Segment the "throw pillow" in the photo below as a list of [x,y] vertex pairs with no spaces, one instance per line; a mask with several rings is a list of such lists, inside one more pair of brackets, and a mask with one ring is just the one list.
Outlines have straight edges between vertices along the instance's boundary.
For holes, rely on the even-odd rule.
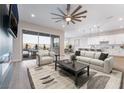
[[108,54],[102,53],[101,54],[99,58],[99,60],[103,60],[104,61],[108,56]]
[[80,51],[76,51],[75,54],[76,56],[80,56]]

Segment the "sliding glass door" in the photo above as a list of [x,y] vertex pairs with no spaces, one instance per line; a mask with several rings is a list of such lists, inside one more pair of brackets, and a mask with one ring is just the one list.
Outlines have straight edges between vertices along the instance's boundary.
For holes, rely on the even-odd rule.
[[59,36],[49,34],[36,32],[29,31],[25,31],[24,29],[23,34],[23,60],[28,59],[35,59],[36,57],[36,53],[40,50],[46,50],[55,52],[56,54],[60,54],[60,41]]
[[43,36],[39,35],[39,42],[38,46],[39,44],[39,49],[47,50],[51,50],[50,49],[51,45],[50,47],[51,41],[51,40],[50,36]]
[[36,58],[36,53],[38,50],[38,35],[27,34],[23,34],[23,59],[32,59]]

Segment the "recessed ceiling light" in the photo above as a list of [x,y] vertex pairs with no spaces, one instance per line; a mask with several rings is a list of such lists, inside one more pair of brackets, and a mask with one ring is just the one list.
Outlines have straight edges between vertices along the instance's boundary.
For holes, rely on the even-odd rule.
[[66,25],[62,25],[63,29],[65,26]]
[[104,30],[100,29],[101,32]]
[[124,19],[122,18],[117,19],[120,21],[121,21]]
[[35,15],[33,14],[31,14],[31,17],[35,17]]
[[120,26],[120,28],[124,28],[124,26]]
[[64,19],[68,22],[72,21],[71,20],[71,17],[67,17]]

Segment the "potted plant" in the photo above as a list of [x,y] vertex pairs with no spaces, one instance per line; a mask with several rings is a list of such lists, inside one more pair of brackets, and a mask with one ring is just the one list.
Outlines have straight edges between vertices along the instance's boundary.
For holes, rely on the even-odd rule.
[[69,49],[72,49],[72,45],[69,45]]
[[44,43],[43,50],[46,50],[46,45]]
[[76,55],[73,55],[71,56],[72,66],[75,66],[75,62],[77,59],[76,60]]
[[73,52],[72,45],[68,45],[70,46],[68,48],[69,52]]
[[35,48],[37,51],[38,49],[38,45],[36,43]]
[[25,46],[25,49],[28,49],[29,45],[27,43]]

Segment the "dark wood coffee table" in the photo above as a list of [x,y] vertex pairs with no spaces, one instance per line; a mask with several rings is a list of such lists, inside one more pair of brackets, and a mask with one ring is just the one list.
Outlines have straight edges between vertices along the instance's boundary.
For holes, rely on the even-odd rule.
[[[74,66],[71,61],[70,63],[69,60],[58,60],[60,61],[56,61],[55,64],[55,70],[57,70],[57,66],[58,67],[66,71],[75,76],[75,85],[78,86],[78,77],[85,73],[87,73],[87,76],[89,76],[89,65],[87,65],[77,62],[76,61]],[[85,70],[85,68],[86,68],[86,69]]]

